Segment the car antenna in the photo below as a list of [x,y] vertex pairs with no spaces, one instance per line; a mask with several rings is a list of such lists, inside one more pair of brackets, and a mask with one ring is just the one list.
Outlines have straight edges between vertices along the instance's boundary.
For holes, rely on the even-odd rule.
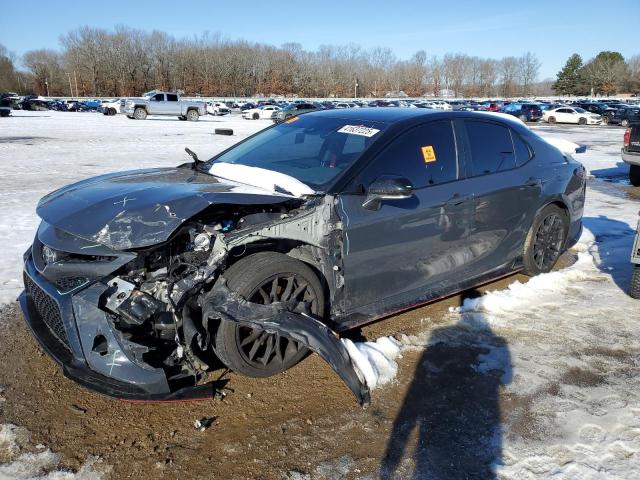
[[185,152],[193,158],[194,162],[194,163],[193,167],[196,171],[201,163],[202,164],[206,163],[206,162],[199,160],[199,159],[196,153],[191,150],[187,147],[185,147]]

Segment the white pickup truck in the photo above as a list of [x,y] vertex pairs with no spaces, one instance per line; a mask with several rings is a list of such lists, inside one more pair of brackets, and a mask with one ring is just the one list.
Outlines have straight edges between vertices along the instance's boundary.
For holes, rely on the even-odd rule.
[[131,98],[123,99],[122,112],[130,118],[140,120],[146,119],[148,115],[153,115],[176,116],[181,120],[197,121],[201,115],[206,115],[205,104],[201,102],[183,101],[177,93],[167,92],[152,91],[144,94],[138,98]]

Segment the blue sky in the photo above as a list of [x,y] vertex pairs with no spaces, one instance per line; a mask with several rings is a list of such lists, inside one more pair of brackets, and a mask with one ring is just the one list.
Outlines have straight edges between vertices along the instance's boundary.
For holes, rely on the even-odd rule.
[[356,43],[366,47],[383,46],[391,48],[399,58],[407,58],[422,48],[430,55],[457,52],[496,58],[532,51],[542,62],[540,78],[553,77],[572,53],[577,52],[587,59],[602,50],[617,50],[627,57],[640,52],[640,38],[637,20],[640,16],[640,0],[449,0],[429,1],[327,0],[312,2],[303,0],[243,1],[184,0],[180,2],[136,0],[65,0],[61,1],[10,0],[2,2],[3,19],[0,30],[0,42],[17,55],[36,48],[59,48],[59,35],[83,25],[110,29],[119,24],[147,30],[162,30],[177,37],[190,37],[206,31],[220,31],[225,38],[239,38],[276,45],[296,41],[308,49],[316,49],[319,45]]

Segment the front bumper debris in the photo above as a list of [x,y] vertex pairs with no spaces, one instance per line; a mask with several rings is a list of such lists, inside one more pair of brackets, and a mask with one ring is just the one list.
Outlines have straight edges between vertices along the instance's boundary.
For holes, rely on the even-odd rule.
[[250,302],[228,288],[224,277],[220,277],[211,291],[204,295],[202,302],[203,317],[212,320],[230,321],[265,330],[268,333],[277,334],[302,344],[319,355],[342,379],[352,392],[359,404],[366,408],[370,402],[370,391],[364,379],[352,363],[346,348],[335,333],[320,321],[299,311],[297,302],[277,302],[267,305]]
[[[136,345],[127,341],[113,326],[107,314],[98,308],[99,298],[107,286],[98,282],[78,292],[60,293],[55,286],[42,277],[36,269],[30,254],[24,265],[25,289],[18,298],[26,323],[44,350],[62,367],[64,375],[91,390],[107,396],[130,401],[170,401],[213,398],[226,384],[226,380],[200,385],[192,385],[172,390],[163,370],[143,363],[136,355],[141,353]],[[106,341],[107,349],[96,350],[93,344],[98,337]]]

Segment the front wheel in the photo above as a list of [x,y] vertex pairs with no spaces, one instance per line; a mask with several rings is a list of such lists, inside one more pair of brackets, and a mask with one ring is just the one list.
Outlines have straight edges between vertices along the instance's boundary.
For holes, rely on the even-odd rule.
[[621,122],[621,126],[626,128],[627,127],[629,126],[629,120],[625,119],[624,118]]
[[587,119],[585,118],[580,118],[578,122],[579,125],[586,125],[587,123]]
[[199,117],[199,114],[197,110],[189,110],[187,113],[187,120],[192,121],[198,121]]
[[635,187],[636,187],[640,186],[640,166],[638,165],[630,165],[629,176],[630,183]]
[[555,205],[549,205],[540,211],[533,223],[528,233],[525,241],[523,254],[524,272],[526,275],[533,276],[551,271],[561,254],[564,246],[568,230],[568,221],[566,213],[559,207]]
[[631,283],[629,291],[629,296],[635,299],[640,299],[640,265],[634,265],[632,274]]
[[[324,314],[324,293],[320,282],[311,268],[302,262],[277,252],[260,252],[243,258],[229,268],[224,274],[229,288],[235,291],[248,301],[266,305],[281,301],[297,300],[306,304],[309,311],[317,318],[322,318]],[[215,352],[219,359],[229,368],[241,374],[252,377],[268,377],[284,371],[296,364],[308,353],[307,349],[299,343],[276,334],[270,334],[262,330],[240,325],[232,321],[221,321],[215,336]]]
[[252,117],[254,120],[258,120],[259,118],[259,114],[257,113],[253,113]]
[[556,118],[552,116],[551,115],[548,119],[548,123],[553,124],[557,123],[556,122]]
[[604,125],[608,125],[609,123],[609,117],[605,116],[603,116],[602,119],[602,124]]
[[520,115],[519,118],[521,121],[526,123],[527,121],[528,120],[526,115]]

